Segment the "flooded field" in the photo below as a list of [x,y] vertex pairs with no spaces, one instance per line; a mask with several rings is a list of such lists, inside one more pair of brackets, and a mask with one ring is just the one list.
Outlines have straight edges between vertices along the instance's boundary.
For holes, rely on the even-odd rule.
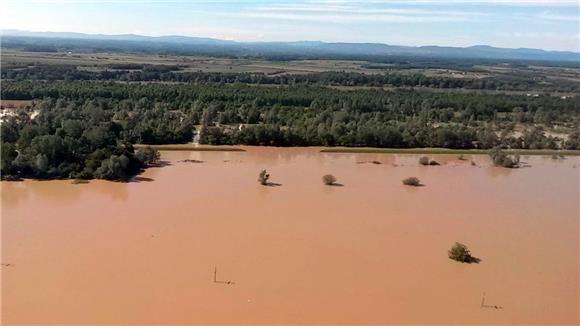
[[[433,155],[442,166],[418,166],[418,155],[319,153],[317,148],[247,148],[247,152],[161,152],[167,166],[149,169],[133,182],[124,184],[101,181],[75,185],[67,181],[2,182],[2,322],[6,324],[481,324],[577,324],[579,320],[579,272],[580,158],[522,157],[531,167],[512,170],[493,167],[486,156],[466,156],[467,161],[459,161],[455,155]],[[448,259],[447,250],[457,241],[467,244],[480,264],[461,264]],[[261,169],[267,169],[277,186],[261,186],[256,180]],[[402,185],[402,178],[417,176],[425,186],[415,188]],[[323,186],[321,176],[330,172],[342,186]],[[186,159],[203,163],[182,162]]]

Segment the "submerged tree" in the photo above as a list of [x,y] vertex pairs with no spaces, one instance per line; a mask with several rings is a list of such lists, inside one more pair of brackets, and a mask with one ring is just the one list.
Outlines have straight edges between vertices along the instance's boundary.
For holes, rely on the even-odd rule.
[[454,246],[448,251],[448,254],[449,258],[463,263],[479,263],[480,259],[476,258],[471,255],[470,251],[467,246],[461,243],[457,242],[456,242]]
[[488,152],[493,162],[496,166],[501,166],[507,168],[515,168],[519,167],[520,159],[519,155],[508,155],[505,151],[498,147],[495,147]]
[[270,176],[267,172],[266,170],[262,170],[259,175],[258,181],[263,185],[267,185],[269,180]]
[[155,149],[150,146],[145,146],[147,147],[140,148],[137,150],[135,154],[136,158],[146,166],[154,165],[158,163],[159,163],[160,155],[159,151]]
[[434,166],[439,165],[440,165],[440,163],[434,160],[433,160],[426,156],[424,156],[419,158],[419,162],[420,164],[425,166],[430,165]]
[[329,174],[322,176],[322,180],[325,185],[333,185],[335,184],[337,180],[336,177],[330,174]]
[[419,187],[417,186],[421,186],[421,183],[419,179],[415,177],[410,177],[405,179],[401,182],[405,185]]
[[96,178],[112,180],[124,180],[128,179],[129,175],[127,169],[130,163],[130,159],[124,155],[116,156],[118,155],[111,155],[109,159],[102,161],[101,166],[95,170],[94,174]]

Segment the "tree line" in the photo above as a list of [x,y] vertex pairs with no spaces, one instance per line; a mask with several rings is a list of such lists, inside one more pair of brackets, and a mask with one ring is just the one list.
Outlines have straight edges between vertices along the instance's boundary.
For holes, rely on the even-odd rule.
[[282,87],[258,87],[241,84],[148,84],[99,81],[50,81],[2,81],[2,99],[36,99],[29,107],[3,117],[1,130],[2,144],[2,175],[42,178],[99,178],[124,180],[147,165],[131,144],[158,144],[191,142],[194,133],[199,133],[201,142],[207,144],[234,144],[288,146],[340,146],[482,148],[519,148],[580,149],[580,135],[578,131],[570,133],[565,140],[546,133],[546,127],[580,130],[580,99],[543,96],[536,97],[503,95],[431,93],[427,92],[368,90],[344,91],[324,87],[301,85]]
[[19,65],[4,67],[1,73],[2,79],[13,80],[63,80],[72,81],[89,80],[139,82],[213,83],[235,83],[277,85],[311,85],[389,87],[425,87],[445,89],[502,90],[556,92],[571,92],[580,91],[580,83],[542,77],[532,78],[528,75],[515,73],[508,75],[502,75],[480,78],[428,77],[421,73],[413,73],[391,72],[368,74],[349,72],[324,72],[298,75],[288,74],[269,75],[262,73],[246,73],[190,72],[180,71],[181,66],[175,65],[112,64],[96,71],[80,69],[72,65],[36,65],[31,67]]

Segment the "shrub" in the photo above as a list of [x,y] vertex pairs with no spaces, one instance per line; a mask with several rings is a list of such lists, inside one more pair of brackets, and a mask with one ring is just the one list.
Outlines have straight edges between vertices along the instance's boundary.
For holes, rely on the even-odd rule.
[[519,167],[520,159],[519,155],[509,155],[504,151],[497,147],[490,150],[489,154],[495,166],[501,166],[507,168],[515,168]]
[[258,181],[263,185],[267,185],[269,180],[270,176],[267,172],[266,170],[262,170],[259,175]]
[[419,163],[422,165],[426,166],[430,165],[434,166],[436,165],[440,165],[437,161],[433,160],[426,156],[424,156],[419,158]]
[[337,180],[333,175],[329,174],[322,176],[322,180],[325,185],[334,185]]
[[418,178],[414,177],[410,177],[405,179],[401,182],[405,185],[412,186],[418,187],[416,186],[421,186],[420,180]]
[[131,162],[129,158],[125,155],[111,155],[110,158],[103,161],[102,162],[100,167],[96,169],[94,174],[96,178],[102,179],[113,180],[119,180],[119,181],[128,179],[130,173],[128,168]]
[[481,260],[480,259],[473,257],[470,252],[466,245],[462,244],[463,243],[456,242],[454,246],[448,251],[448,254],[449,258],[463,263],[477,263]]
[[147,166],[154,165],[159,163],[160,155],[159,151],[149,146],[147,146],[138,149],[135,154],[135,156],[143,165]]

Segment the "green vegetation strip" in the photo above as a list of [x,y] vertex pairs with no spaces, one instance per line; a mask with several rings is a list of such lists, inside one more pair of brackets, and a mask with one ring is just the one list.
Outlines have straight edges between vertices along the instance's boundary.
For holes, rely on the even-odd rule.
[[[485,155],[489,154],[489,150],[467,150],[445,149],[408,149],[376,148],[327,148],[320,151],[326,153],[363,153],[386,154],[457,154],[480,155]],[[575,156],[580,156],[580,151],[576,150],[511,150],[506,152],[515,154],[526,155],[552,155]]]
[[148,146],[154,149],[162,151],[201,151],[232,152],[245,152],[245,150],[241,148],[232,147],[210,146],[212,147],[206,146],[198,146],[190,144],[165,145],[149,145],[137,144],[133,146],[136,148],[144,147]]

